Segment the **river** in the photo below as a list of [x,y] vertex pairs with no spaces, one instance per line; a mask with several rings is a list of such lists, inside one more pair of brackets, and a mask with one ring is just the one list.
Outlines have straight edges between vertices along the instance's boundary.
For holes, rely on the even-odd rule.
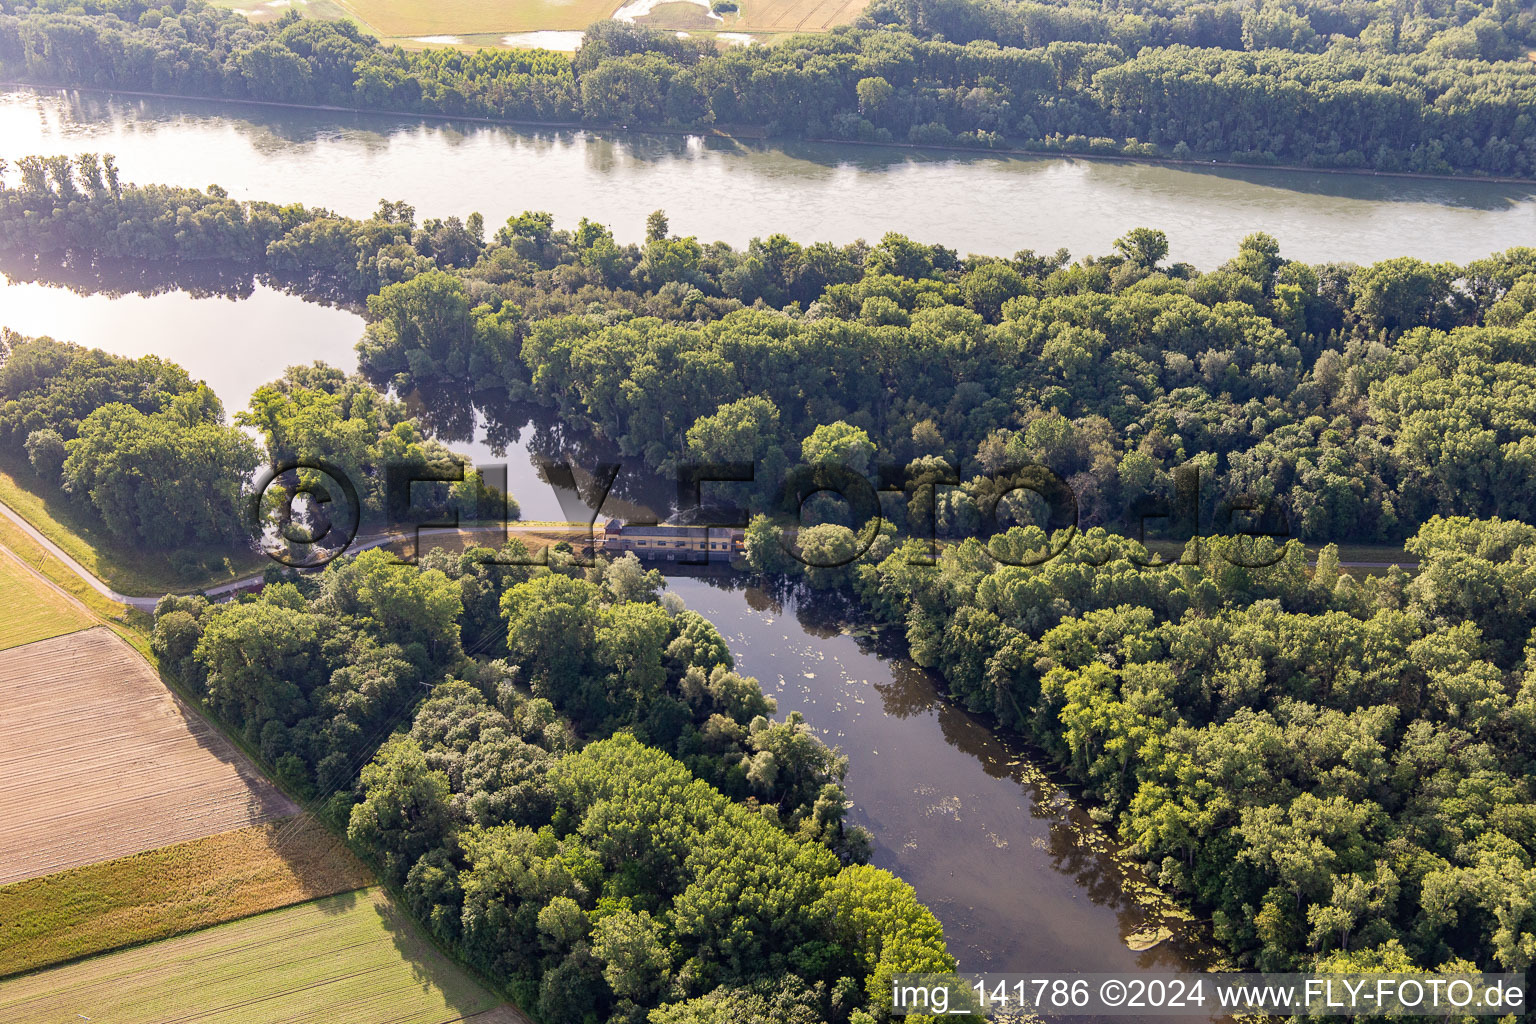
[[891,230],[970,253],[1008,255],[1024,247],[1048,253],[1064,245],[1077,256],[1108,253],[1114,239],[1137,225],[1162,228],[1171,240],[1170,258],[1209,270],[1231,256],[1243,235],[1263,229],[1279,238],[1282,254],[1310,262],[1374,260],[1401,255],[1463,262],[1536,239],[1536,186],[1264,170],[1240,171],[1052,158],[1032,159],[833,144],[750,145],[724,139],[669,135],[517,130],[487,125],[182,101],[12,90],[0,96],[0,156],[111,151],[127,180],[203,187],[216,182],[237,198],[304,202],[356,216],[367,216],[382,198],[407,200],[425,217],[481,212],[492,227],[525,210],[549,210],[568,229],[584,216],[611,226],[621,241],[639,241],[650,210],[667,210],[674,232],[737,244],[780,231],[799,241],[871,239]]
[[[674,230],[738,243],[779,229],[799,239],[847,240],[893,229],[969,251],[1007,254],[1022,247],[1103,253],[1124,229],[1145,223],[1169,231],[1175,258],[1214,267],[1249,230],[1269,230],[1295,258],[1366,261],[1404,254],[1463,261],[1536,238],[1536,191],[1509,186],[1276,172],[1239,173],[1073,160],[1021,160],[829,146],[756,147],[684,137],[517,131],[489,126],[17,90],[0,94],[0,158],[36,153],[114,152],[130,180],[225,185],[235,197],[297,200],[364,215],[380,197],[404,198],[426,217],[481,210],[491,223],[526,208],[551,210],[563,227],[584,215],[613,224],[622,240],[639,238],[649,209],[668,209]],[[999,971],[1102,971],[1173,966],[1202,959],[1183,935],[1136,953],[1148,917],[1126,894],[1128,880],[1085,816],[1035,771],[1026,752],[941,698],[930,676],[839,622],[837,612],[712,576],[672,578],[669,585],[727,636],[742,671],[759,677],[782,711],[801,710],[816,730],[849,757],[853,817],[875,833],[875,863],[901,874],[939,915],[963,969]],[[176,360],[214,387],[232,410],[290,363],[320,359],[350,369],[362,321],[355,313],[308,303],[258,283],[234,287],[237,296],[119,287],[98,295],[0,276],[0,324],[133,355],[154,352]],[[565,518],[529,462],[530,430],[506,449],[511,485],[526,518]],[[488,462],[491,447],[477,438],[471,452]]]

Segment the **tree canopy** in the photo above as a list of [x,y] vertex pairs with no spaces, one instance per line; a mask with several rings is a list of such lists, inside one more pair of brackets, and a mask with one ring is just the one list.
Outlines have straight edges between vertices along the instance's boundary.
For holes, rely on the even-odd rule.
[[[190,0],[153,8],[141,0],[96,0],[67,7],[52,0],[18,0],[0,14],[0,68],[13,77],[44,83],[543,122],[763,130],[769,134],[989,148],[1006,145],[1048,151],[1297,164],[1392,171],[1530,176],[1536,168],[1531,120],[1536,99],[1536,18],[1517,0],[1424,0],[1412,6],[1306,0],[1281,6],[1186,0],[1102,5],[1083,0],[877,0],[855,25],[758,46],[729,48],[609,20],[590,26],[575,56],[538,50],[411,50],[385,46],[346,21],[311,21],[290,10],[274,21],[254,24],[235,12]],[[658,283],[692,262],[686,244],[657,240]],[[108,188],[113,178],[97,167],[87,184]]]

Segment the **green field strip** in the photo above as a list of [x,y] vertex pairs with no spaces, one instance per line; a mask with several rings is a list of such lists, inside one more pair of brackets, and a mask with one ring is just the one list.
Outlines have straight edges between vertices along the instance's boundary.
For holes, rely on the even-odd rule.
[[439,953],[379,888],[321,899],[196,932],[0,982],[0,1023],[65,1024],[84,1018],[116,1024],[348,1024],[446,1024],[473,1019],[477,1024],[516,1024],[523,1018]]
[[0,610],[0,651],[77,631],[95,624],[94,620],[73,601],[37,577],[8,552],[0,552]]

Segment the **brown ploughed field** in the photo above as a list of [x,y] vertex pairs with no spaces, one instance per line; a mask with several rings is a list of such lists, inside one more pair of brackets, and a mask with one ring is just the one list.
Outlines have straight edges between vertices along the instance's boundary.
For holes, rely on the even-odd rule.
[[232,830],[296,813],[298,808],[267,781],[239,751],[172,693],[138,654],[104,626],[0,651],[0,829],[0,885]]

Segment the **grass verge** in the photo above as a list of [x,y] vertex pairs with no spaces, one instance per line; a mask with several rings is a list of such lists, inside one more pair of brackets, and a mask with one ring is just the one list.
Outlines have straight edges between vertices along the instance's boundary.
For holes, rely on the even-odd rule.
[[0,975],[13,974],[158,939],[373,884],[371,873],[325,828],[309,815],[302,815],[0,887]]
[[104,527],[59,488],[38,481],[23,458],[14,453],[0,453],[0,501],[12,508],[42,534],[118,593],[133,596],[154,596],[204,588],[262,571],[270,562],[256,552],[230,548],[182,549],[177,556],[186,566],[178,570],[167,553],[143,550],[109,535]]

